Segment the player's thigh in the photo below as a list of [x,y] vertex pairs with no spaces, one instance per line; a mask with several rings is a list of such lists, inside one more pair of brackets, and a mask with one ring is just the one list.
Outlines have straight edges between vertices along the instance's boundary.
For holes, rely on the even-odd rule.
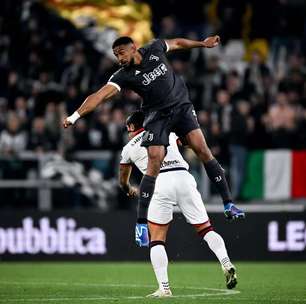
[[145,133],[142,139],[141,145],[145,147],[154,146],[163,146],[167,147],[169,144],[169,136],[171,128],[173,112],[169,109],[165,109],[167,110],[162,110],[156,111],[146,114],[144,123]]
[[156,181],[155,190],[151,201],[149,206],[147,219],[150,222],[157,224],[167,224],[171,222],[173,218],[173,207],[175,204],[176,195],[175,188],[173,184],[175,180],[169,180],[167,174],[168,173],[160,173]]
[[173,209],[174,203],[165,199],[164,200],[157,198],[153,196],[149,206],[148,211],[147,217],[148,221],[154,224],[156,224],[163,225],[168,224],[172,221],[173,217]]
[[188,145],[201,159],[202,160],[207,161],[213,158],[212,154],[207,144],[203,133],[201,129],[195,129],[186,134],[185,139]]
[[192,104],[191,103],[187,103],[177,107],[175,110],[175,117],[174,121],[173,130],[176,134],[177,136],[181,137],[185,137],[188,133],[192,131],[200,128],[199,123],[198,124],[196,113]]
[[181,184],[185,186],[178,187],[178,205],[184,216],[187,222],[191,224],[201,224],[206,222],[209,220],[208,215],[201,196],[197,188],[196,182],[193,176],[189,172],[185,172],[184,176],[181,179]]

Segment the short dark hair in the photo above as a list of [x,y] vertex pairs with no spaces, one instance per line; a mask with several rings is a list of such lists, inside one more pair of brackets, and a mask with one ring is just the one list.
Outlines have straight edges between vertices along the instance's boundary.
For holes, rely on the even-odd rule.
[[118,38],[113,42],[112,49],[113,49],[118,46],[122,45],[131,44],[129,43],[134,43],[134,41],[132,40],[133,39],[127,36],[123,36]]
[[126,120],[126,125],[128,125],[133,124],[135,128],[135,132],[143,127],[144,117],[144,113],[141,111],[134,111]]

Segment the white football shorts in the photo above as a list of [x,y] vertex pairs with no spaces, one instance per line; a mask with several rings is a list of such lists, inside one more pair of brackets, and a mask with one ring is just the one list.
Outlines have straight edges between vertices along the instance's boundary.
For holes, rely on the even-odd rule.
[[160,173],[156,181],[155,189],[148,211],[148,221],[158,224],[166,224],[172,221],[173,217],[173,210],[174,206],[178,206],[188,223],[193,224],[201,224],[207,222],[209,219],[203,202],[200,194],[197,189],[197,185],[195,179],[188,171],[182,170],[177,170],[175,171],[171,171]]

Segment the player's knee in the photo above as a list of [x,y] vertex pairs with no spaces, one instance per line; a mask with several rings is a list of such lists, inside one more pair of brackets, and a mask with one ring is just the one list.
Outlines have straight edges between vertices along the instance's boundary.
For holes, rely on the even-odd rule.
[[149,242],[151,243],[149,245],[151,249],[153,247],[159,245],[165,246],[165,241],[159,240],[154,240]]
[[196,227],[197,233],[202,239],[208,232],[209,232],[214,230],[213,226],[209,223],[209,225],[202,226],[200,227]]

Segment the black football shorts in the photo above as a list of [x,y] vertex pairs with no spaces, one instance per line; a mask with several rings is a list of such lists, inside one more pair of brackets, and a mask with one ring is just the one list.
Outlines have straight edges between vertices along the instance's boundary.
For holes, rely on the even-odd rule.
[[156,111],[145,113],[144,128],[146,132],[142,139],[142,146],[146,147],[156,145],[162,145],[166,147],[169,145],[169,136],[171,132],[175,132],[178,137],[183,137],[193,130],[199,128],[196,114],[193,105],[190,103],[187,103]]

